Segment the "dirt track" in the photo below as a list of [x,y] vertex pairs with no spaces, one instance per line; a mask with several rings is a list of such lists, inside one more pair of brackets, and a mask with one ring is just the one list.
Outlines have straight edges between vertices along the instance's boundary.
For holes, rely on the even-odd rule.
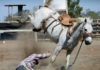
[[[7,40],[5,44],[2,43],[2,41],[0,41],[0,70],[15,70],[15,69],[21,60],[33,53],[41,53],[49,51],[53,52],[56,45],[55,43],[48,41],[38,41],[37,44],[34,40],[34,36],[33,33],[19,33],[17,40]],[[92,44],[93,45],[87,46],[83,45],[83,46],[78,59],[77,60],[75,64],[71,69],[72,70],[100,70],[100,41],[98,40],[99,41],[94,40]],[[49,64],[50,60],[50,58],[40,61],[40,64],[34,68],[37,70],[61,70],[61,66],[64,66],[66,62],[65,57],[66,57],[65,55],[66,51],[64,50],[58,55],[57,59],[53,65],[51,65]],[[72,52],[71,60],[71,62],[73,58],[76,53],[77,48],[76,47],[73,53]]]

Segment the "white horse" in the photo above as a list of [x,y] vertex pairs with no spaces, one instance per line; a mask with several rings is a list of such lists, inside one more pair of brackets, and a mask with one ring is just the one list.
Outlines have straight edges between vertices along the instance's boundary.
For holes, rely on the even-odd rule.
[[[54,62],[56,58],[56,57],[62,49],[66,49],[67,50],[66,55],[67,53],[66,58],[67,62],[66,64],[66,68],[68,67],[69,63],[70,56],[75,46],[78,44],[80,37],[82,37],[83,34],[83,38],[84,40],[86,45],[88,45],[92,43],[92,39],[91,34],[93,30],[92,26],[91,25],[92,20],[89,18],[81,18],[77,19],[80,21],[76,22],[75,22],[74,26],[76,24],[78,24],[80,25],[76,26],[76,28],[73,33],[71,37],[70,38],[67,36],[68,32],[68,27],[63,26],[58,19],[59,15],[60,17],[59,13],[56,12],[46,7],[42,7],[36,11],[33,15],[29,15],[30,20],[34,27],[35,32],[37,29],[37,31],[42,29],[43,30],[48,33],[57,44],[56,48],[52,57],[52,60],[50,61]],[[44,21],[45,19],[45,23]],[[79,23],[82,23],[80,24]]]

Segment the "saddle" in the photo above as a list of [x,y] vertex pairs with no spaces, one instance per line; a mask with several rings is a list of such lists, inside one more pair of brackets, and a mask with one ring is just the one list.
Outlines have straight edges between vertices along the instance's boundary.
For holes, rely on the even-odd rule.
[[76,22],[76,19],[75,18],[71,18],[68,14],[62,14],[62,15],[57,18],[60,20],[60,21],[62,25],[69,27],[73,26],[73,22]]
[[[67,27],[69,27],[67,37],[70,37],[72,35],[74,28],[74,27],[73,23],[77,21],[76,20],[75,18],[71,18],[68,14],[63,14],[57,18],[60,20],[61,24]],[[72,29],[69,28],[72,27]]]

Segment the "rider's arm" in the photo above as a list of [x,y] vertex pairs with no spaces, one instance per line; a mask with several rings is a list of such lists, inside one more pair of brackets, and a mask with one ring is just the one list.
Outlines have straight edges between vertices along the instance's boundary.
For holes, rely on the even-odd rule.
[[43,59],[48,57],[52,54],[48,53],[45,53],[41,54],[37,54],[36,58],[41,59]]

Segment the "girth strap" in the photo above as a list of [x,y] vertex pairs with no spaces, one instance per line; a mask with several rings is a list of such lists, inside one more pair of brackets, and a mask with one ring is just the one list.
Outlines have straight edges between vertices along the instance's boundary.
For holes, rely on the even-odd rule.
[[55,27],[59,25],[61,25],[59,24],[61,23],[57,24],[52,28],[52,32],[50,33],[52,33]]
[[47,30],[52,24],[53,23],[57,20],[56,19],[54,20],[44,29],[44,33],[48,31]]

